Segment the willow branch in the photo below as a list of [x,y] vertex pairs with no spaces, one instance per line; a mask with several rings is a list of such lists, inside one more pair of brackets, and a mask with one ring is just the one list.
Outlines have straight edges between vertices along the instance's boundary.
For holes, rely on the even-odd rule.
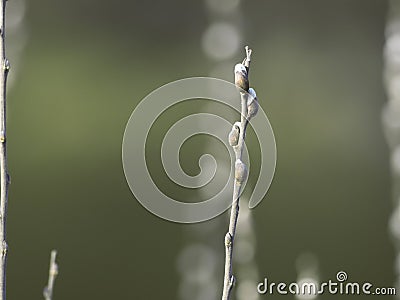
[[8,198],[8,192],[9,178],[7,170],[6,141],[6,84],[9,67],[9,63],[5,56],[5,10],[6,0],[1,0],[0,11],[0,64],[1,68],[0,73],[0,190],[0,256],[1,254],[0,263],[0,300],[6,300],[6,262],[7,254],[6,231],[7,204]]
[[58,266],[56,262],[56,258],[57,252],[56,250],[52,250],[51,254],[49,272],[48,283],[46,287],[44,289],[43,293],[45,300],[52,300],[53,296],[53,292],[55,280],[57,275],[58,275]]
[[249,83],[248,76],[252,50],[246,46],[246,57],[241,64],[237,64],[235,67],[235,83],[240,92],[241,100],[241,118],[240,122],[236,122],[233,126],[232,130],[229,135],[229,144],[233,147],[235,154],[235,174],[233,195],[230,215],[229,228],[225,236],[225,256],[224,279],[222,300],[226,300],[230,299],[231,291],[235,280],[233,275],[232,268],[233,247],[236,232],[237,222],[239,214],[239,200],[242,187],[247,177],[247,168],[242,160],[242,156],[245,143],[246,130],[249,120],[258,112],[258,104],[254,90],[249,87]]

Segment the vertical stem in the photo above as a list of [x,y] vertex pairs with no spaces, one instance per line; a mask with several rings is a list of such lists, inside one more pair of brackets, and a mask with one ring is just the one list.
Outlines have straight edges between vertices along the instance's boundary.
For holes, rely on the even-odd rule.
[[6,300],[6,260],[7,254],[6,231],[7,204],[8,198],[8,193],[9,177],[7,171],[6,140],[6,81],[9,68],[9,64],[5,56],[5,8],[6,0],[1,0],[0,11],[0,67],[1,65],[0,74],[0,183],[1,187],[0,196],[0,253],[1,256],[0,261],[0,300]]
[[58,273],[58,266],[56,262],[56,258],[57,252],[56,250],[52,250],[51,254],[49,272],[48,283],[44,290],[43,294],[45,299],[46,300],[52,300],[55,280]]
[[[234,278],[232,268],[233,247],[239,213],[239,200],[243,181],[234,180],[234,187],[228,232],[225,234],[225,257],[224,278],[222,300],[229,300],[234,282]],[[247,102],[248,94],[240,90],[241,100],[241,119],[239,129],[239,137],[237,145],[233,147],[234,149],[236,161],[242,161],[242,156],[245,140],[246,129],[248,124],[247,113]],[[249,68],[251,51],[246,45],[246,57],[243,63],[247,70],[246,79],[247,79]]]

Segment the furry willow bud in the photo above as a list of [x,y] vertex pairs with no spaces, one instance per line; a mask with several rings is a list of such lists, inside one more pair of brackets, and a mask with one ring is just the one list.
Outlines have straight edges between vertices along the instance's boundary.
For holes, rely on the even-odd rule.
[[235,85],[239,88],[245,90],[243,91],[248,91],[249,89],[248,71],[247,70],[245,66],[241,63],[237,64],[236,64],[234,69],[235,81]]
[[238,183],[242,183],[246,180],[247,176],[247,166],[239,159],[237,159],[235,163],[235,178]]
[[248,97],[247,102],[247,118],[250,119],[256,115],[258,111],[259,107],[259,105],[255,90],[253,88],[249,88],[249,90],[248,92],[250,96]]
[[229,143],[232,147],[237,146],[239,138],[240,130],[240,124],[241,123],[237,122],[232,126],[232,129],[229,134]]

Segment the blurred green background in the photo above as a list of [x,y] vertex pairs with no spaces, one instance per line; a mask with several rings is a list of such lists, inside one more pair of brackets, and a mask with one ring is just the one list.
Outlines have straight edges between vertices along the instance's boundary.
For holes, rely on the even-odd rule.
[[[176,270],[176,259],[187,238],[188,227],[159,219],[148,212],[135,200],[124,178],[121,159],[122,136],[129,116],[141,99],[154,89],[173,80],[193,76],[207,76],[216,63],[202,51],[202,35],[211,21],[204,1],[61,1],[39,0],[26,3],[25,26],[26,43],[18,59],[14,83],[8,94],[8,141],[9,169],[12,180],[9,196],[8,237],[9,246],[8,273],[8,299],[40,299],[47,278],[50,249],[57,248],[60,273],[56,282],[55,299],[178,299],[179,277]],[[313,252],[319,259],[321,280],[333,279],[338,270],[345,270],[353,281],[369,281],[380,286],[392,286],[394,281],[394,251],[387,225],[392,206],[389,156],[381,125],[381,112],[385,97],[382,81],[382,56],[387,3],[381,0],[282,0],[252,1],[240,2],[242,43],[250,45],[254,51],[251,79],[275,132],[278,154],[276,174],[266,199],[253,211],[257,241],[256,259],[261,281],[264,277],[289,282],[296,280],[295,260],[301,252]],[[193,150],[202,153],[195,141],[181,154],[187,171],[196,174],[197,162],[192,159]],[[221,240],[220,251],[224,251],[222,242],[227,226],[214,230],[215,237]],[[241,49],[231,58],[232,64],[243,59]],[[159,160],[156,142],[151,157]],[[153,175],[162,182],[166,176],[161,172]],[[337,299],[341,296],[325,295],[320,299]],[[223,261],[218,261],[217,269],[223,270]],[[10,35],[9,42],[19,37]]]

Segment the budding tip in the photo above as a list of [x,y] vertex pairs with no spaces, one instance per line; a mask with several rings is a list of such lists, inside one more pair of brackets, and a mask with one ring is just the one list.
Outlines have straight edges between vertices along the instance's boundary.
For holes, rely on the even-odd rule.
[[236,73],[240,72],[241,73],[247,73],[247,69],[246,68],[242,63],[237,63],[239,64],[236,64],[234,68],[234,72]]

